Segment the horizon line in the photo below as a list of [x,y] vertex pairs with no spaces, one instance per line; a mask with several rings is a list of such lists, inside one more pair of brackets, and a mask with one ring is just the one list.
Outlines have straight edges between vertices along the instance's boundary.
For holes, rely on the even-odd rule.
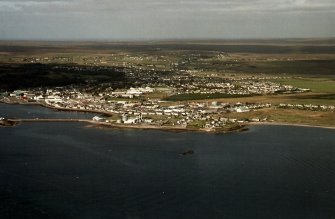
[[0,42],[97,42],[116,43],[120,43],[125,42],[123,43],[142,42],[175,42],[200,41],[256,41],[263,40],[267,41],[274,40],[272,41],[279,40],[335,40],[335,35],[330,37],[261,37],[239,38],[155,38],[121,39],[98,39],[91,38],[93,39],[77,39],[73,38],[55,39],[42,39],[35,38],[31,39],[27,38],[5,39],[7,38],[1,39],[0,37]]

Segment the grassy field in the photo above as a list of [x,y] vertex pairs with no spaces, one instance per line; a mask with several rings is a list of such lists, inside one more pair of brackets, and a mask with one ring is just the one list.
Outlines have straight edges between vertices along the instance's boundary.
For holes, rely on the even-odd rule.
[[295,76],[293,75],[318,76],[322,75],[325,76],[334,76],[335,63],[335,59],[329,60],[293,60],[289,61],[285,60],[279,61],[264,61],[252,60],[249,55],[248,60],[245,60],[242,55],[239,59],[228,58],[224,60],[216,60],[211,57],[207,59],[203,59],[199,61],[190,63],[187,67],[195,70],[206,69],[207,71],[211,71],[219,73],[232,73],[239,74],[241,73],[273,75],[280,75]]
[[[280,103],[301,104],[305,104],[328,105],[335,105],[335,100],[333,94],[308,93],[303,93],[301,94],[294,94],[272,95],[266,95],[246,97],[224,98],[219,98],[211,99],[209,100],[212,101],[222,102],[229,103],[235,103],[239,102],[244,103],[248,102],[249,103],[270,103],[275,105]],[[210,99],[203,99],[202,100],[198,100],[198,102],[206,102]],[[181,101],[176,101],[180,103],[191,101],[189,100],[179,100]]]
[[233,113],[227,114],[232,118],[244,119],[245,118],[261,118],[259,119],[267,118],[269,122],[272,120],[276,122],[287,123],[297,124],[301,124],[325,126],[334,126],[335,116],[335,112],[324,112],[308,111],[308,114],[305,110],[291,109],[276,109],[273,108],[269,109],[263,109],[255,111],[244,113]]
[[253,95],[234,95],[222,93],[214,93],[212,94],[178,94],[167,97],[162,100],[169,101],[179,101],[198,100],[202,100],[213,99],[230,98],[234,98],[249,97]]
[[[332,79],[322,78],[288,78],[290,79],[285,79],[273,80],[276,82],[301,88],[307,88],[311,89],[312,92],[319,93],[335,94],[335,79],[331,78]],[[335,67],[334,69],[334,76],[335,74]]]
[[302,88],[310,88],[312,92],[299,95],[293,95],[288,98],[282,98],[288,103],[295,103],[310,104],[308,103],[323,105],[335,105],[335,80],[332,78],[291,78],[287,79],[274,80],[280,83]]
[[335,105],[335,79],[331,78],[302,78],[293,78],[273,80],[275,82],[281,83],[286,85],[290,85],[301,88],[307,88],[311,89],[311,92],[296,94],[269,95],[243,96],[239,95],[233,96],[225,94],[219,94],[219,93],[211,95],[187,94],[175,95],[165,99],[167,100],[174,101],[201,100],[205,101],[209,99],[213,101],[217,101],[234,103],[238,102],[261,103],[268,103],[277,104],[281,103],[300,104],[332,105]]
[[276,74],[299,75],[307,75],[311,76],[318,75],[334,75],[335,64],[335,60],[296,60],[292,61],[276,61],[256,62],[252,62],[242,63],[236,66],[237,67],[232,67],[232,70],[238,72],[262,73],[269,74]]

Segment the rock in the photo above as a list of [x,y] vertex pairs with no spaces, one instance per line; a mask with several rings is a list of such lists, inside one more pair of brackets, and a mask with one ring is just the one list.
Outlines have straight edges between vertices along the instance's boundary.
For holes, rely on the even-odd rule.
[[185,155],[190,155],[194,154],[194,151],[192,150],[188,150],[186,151],[181,153],[178,155],[187,156]]

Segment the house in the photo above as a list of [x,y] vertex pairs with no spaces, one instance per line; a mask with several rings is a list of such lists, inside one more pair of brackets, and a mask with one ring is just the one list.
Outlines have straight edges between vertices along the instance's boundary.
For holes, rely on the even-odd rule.
[[243,106],[242,107],[238,107],[236,108],[236,112],[241,113],[245,112],[249,112],[251,110],[247,107]]
[[37,96],[34,96],[33,99],[37,101],[42,100],[45,98],[41,95]]
[[123,123],[126,124],[137,124],[139,121],[138,117],[130,117],[132,118],[127,118],[127,120],[124,120]]
[[95,121],[100,121],[104,119],[98,116],[94,116],[92,119]]
[[149,87],[144,87],[146,88],[139,88],[139,92],[140,91],[144,93],[150,93],[154,92],[154,89]]
[[122,117],[122,122],[125,124],[134,124],[141,123],[143,121],[142,114],[139,115],[134,117],[128,117],[128,115],[127,114],[123,114]]
[[142,91],[139,90],[134,88],[129,88],[131,89],[128,89],[126,93],[130,95],[139,96],[142,94]]
[[62,97],[51,95],[49,95],[45,100],[46,102],[51,103],[61,103],[64,101],[60,98]]

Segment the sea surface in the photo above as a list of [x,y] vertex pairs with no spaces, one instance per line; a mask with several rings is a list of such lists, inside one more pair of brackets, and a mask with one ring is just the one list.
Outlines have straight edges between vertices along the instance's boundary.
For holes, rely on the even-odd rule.
[[[255,126],[243,133],[215,134],[192,132],[181,132],[177,133],[164,131],[102,128],[90,128],[84,123],[28,123],[13,127],[0,128],[0,218],[159,218],[167,219],[186,218],[335,218],[335,130],[316,128],[281,126]],[[72,118],[79,115],[89,118],[93,115],[55,111],[35,106],[5,105],[0,103],[0,116],[22,117],[29,118],[29,115],[48,118]],[[193,150],[195,154],[180,155],[187,150]]]
[[12,104],[8,104],[0,103],[0,117],[3,117],[13,119],[37,119],[35,118],[44,119],[91,119],[95,116],[98,114],[91,113],[72,111],[61,111],[59,110],[42,107],[39,105],[28,105]]

